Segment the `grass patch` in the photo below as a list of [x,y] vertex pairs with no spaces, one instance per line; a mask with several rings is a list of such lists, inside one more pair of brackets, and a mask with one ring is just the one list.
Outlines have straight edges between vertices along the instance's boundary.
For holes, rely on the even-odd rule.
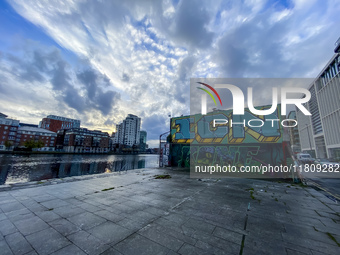
[[250,188],[248,189],[244,189],[247,191],[254,191],[254,188]]
[[54,210],[54,208],[49,208],[48,211],[50,211]]
[[302,183],[300,183],[297,185],[303,188],[306,188],[308,186],[306,185],[301,182]]
[[115,188],[113,187],[105,189],[101,190],[103,191],[107,191],[112,190]]
[[275,201],[278,202],[278,200],[279,199],[275,198]]
[[157,179],[170,179],[171,177],[171,176],[167,174],[165,175],[156,175],[154,176],[156,180]]
[[40,181],[38,181],[37,184],[44,184],[46,182]]
[[250,192],[250,196],[253,200],[257,199],[254,197],[254,191],[252,189]]
[[331,233],[327,232],[326,234],[327,234],[330,239],[332,239],[340,248],[340,245],[335,238]]

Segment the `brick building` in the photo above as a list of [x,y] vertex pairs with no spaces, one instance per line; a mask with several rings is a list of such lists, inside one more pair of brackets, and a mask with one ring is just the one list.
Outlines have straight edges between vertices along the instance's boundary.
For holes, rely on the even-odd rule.
[[85,128],[73,128],[69,129],[59,130],[57,134],[57,141],[56,146],[57,150],[68,152],[81,153],[105,153],[109,151],[110,141],[110,137],[107,132],[103,132],[96,130],[89,130]]
[[[2,113],[0,113],[0,150],[5,150],[7,149],[12,150],[15,144],[15,142],[19,125],[19,120],[11,119],[12,118],[7,118],[8,116]],[[10,146],[6,148],[5,144]]]
[[32,141],[36,142],[40,141],[43,142],[43,147],[38,149],[41,151],[54,151],[55,149],[57,134],[54,132],[44,129],[35,127],[27,126],[21,126],[18,128],[15,145],[20,148],[20,147],[24,147],[26,141]]
[[61,129],[67,129],[76,128],[80,128],[80,120],[72,119],[64,117],[53,115],[48,115],[45,119],[44,117],[40,123],[40,127],[51,131],[56,132]]

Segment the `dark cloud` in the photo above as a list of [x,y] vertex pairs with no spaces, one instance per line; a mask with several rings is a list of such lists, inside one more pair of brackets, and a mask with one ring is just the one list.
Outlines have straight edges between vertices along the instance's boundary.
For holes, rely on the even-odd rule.
[[60,59],[59,59],[56,64],[54,69],[52,71],[53,75],[52,76],[51,82],[53,86],[53,89],[57,91],[61,91],[70,87],[72,87],[72,85],[70,83],[70,76],[68,72],[66,70],[67,63],[64,61]]
[[76,110],[78,111],[76,112],[83,113],[84,111],[84,110],[88,109],[88,105],[86,105],[85,99],[79,95],[78,91],[72,86],[69,86],[64,92],[62,95],[63,101],[70,107]]
[[175,11],[174,15],[170,17],[161,15],[159,14],[165,11],[164,7],[158,6],[157,8],[153,7],[154,15],[151,17],[156,21],[152,24],[158,28],[159,32],[166,35],[169,40],[176,41],[187,46],[193,50],[197,49],[205,49],[211,46],[215,35],[215,33],[208,30],[208,26],[213,17],[213,16],[209,11],[210,6],[201,1],[193,0],[184,0],[174,5]]
[[102,115],[108,115],[112,109],[116,101],[120,99],[120,94],[114,91],[108,91],[104,92],[102,88],[103,86],[110,82],[107,77],[92,69],[87,69],[77,74],[78,79],[84,86],[87,92],[88,102],[91,105],[95,108],[101,111]]
[[167,120],[167,116],[166,115],[162,115],[154,114],[153,115],[143,118],[142,123],[142,125],[141,129],[146,130],[147,130],[148,134],[148,140],[150,140],[159,139],[159,135],[169,130],[168,129],[164,124],[165,124]]
[[210,46],[214,36],[213,32],[207,30],[207,26],[211,19],[207,11],[203,5],[201,1],[191,0],[185,0],[180,3],[176,13],[174,22],[175,26],[174,36],[183,42],[188,43],[192,46],[200,48],[206,48]]
[[105,92],[100,91],[98,94],[96,99],[97,107],[102,113],[104,115],[108,115],[112,109],[113,106],[116,100],[120,99],[120,95],[116,92],[112,91],[108,91],[104,93]]
[[[38,81],[38,82],[42,82],[45,80],[43,76],[39,71],[37,67],[35,62],[30,56],[26,58],[20,58],[12,54],[8,53],[6,57],[6,59],[10,61],[12,65],[11,66],[11,72],[18,76],[23,80],[31,82]],[[27,54],[30,55],[30,53]]]
[[130,76],[128,74],[124,73],[123,73],[122,77],[122,81],[127,82],[129,82],[130,78]]
[[97,89],[97,76],[95,72],[91,70],[86,70],[82,72],[77,74],[77,76],[78,80],[82,82],[85,86],[87,91],[87,94],[88,98],[92,100],[96,95]]
[[[83,71],[77,73],[69,63],[63,59],[58,49],[54,48],[50,49],[42,48],[40,49],[26,50],[22,58],[19,51],[16,55],[8,53],[5,58],[11,63],[10,68],[12,73],[20,77],[23,82],[39,82],[44,86],[49,80],[57,100],[64,103],[69,107],[76,110],[79,114],[94,109],[98,110],[104,115],[108,115],[113,107],[115,102],[120,99],[120,94],[116,92],[109,90],[111,85],[110,79],[105,75],[101,74],[89,67],[89,63],[85,61],[85,67]],[[3,89],[0,93],[5,93]],[[79,88],[78,84],[83,85]]]
[[189,94],[190,96],[189,89],[190,79],[192,76],[193,72],[196,68],[197,62],[197,58],[193,56],[190,55],[183,59],[179,65],[178,72],[178,78],[175,83],[176,88],[174,91],[174,99],[183,104],[188,103],[189,101]]
[[[301,26],[301,16],[298,20],[293,14],[282,21],[274,22],[271,19],[273,13],[273,9],[269,9],[243,23],[239,26],[229,31],[218,41],[214,59],[219,65],[222,73],[224,77],[265,77],[282,78],[303,77],[314,68],[316,63],[320,63],[320,60],[326,60],[330,56],[325,56],[325,52],[328,48],[324,41],[319,38],[332,38],[330,28],[325,29],[311,36],[307,33],[300,33],[296,35],[298,41],[290,44],[286,40],[293,37],[288,35],[298,27]],[[312,14],[306,14],[305,20],[311,18]],[[307,28],[313,30],[316,23]],[[320,49],[312,54],[310,53],[316,48]]]
[[179,81],[184,82],[188,80],[188,79],[191,75],[194,68],[196,67],[197,59],[196,57],[189,55],[188,57],[184,58],[181,62],[179,66],[178,73]]

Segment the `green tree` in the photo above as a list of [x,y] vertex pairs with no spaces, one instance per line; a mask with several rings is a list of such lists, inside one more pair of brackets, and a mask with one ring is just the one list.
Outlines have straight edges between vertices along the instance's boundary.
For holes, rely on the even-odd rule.
[[40,148],[44,147],[44,142],[43,141],[39,141],[37,142],[36,143],[36,148]]
[[36,148],[36,142],[33,140],[29,140],[25,142],[24,145],[25,147],[32,150],[34,148]]
[[8,151],[13,144],[13,142],[7,140],[7,142],[6,140],[4,144],[6,148]]
[[24,145],[27,148],[31,149],[36,148],[40,148],[44,147],[44,143],[43,141],[39,141],[29,140],[25,142]]

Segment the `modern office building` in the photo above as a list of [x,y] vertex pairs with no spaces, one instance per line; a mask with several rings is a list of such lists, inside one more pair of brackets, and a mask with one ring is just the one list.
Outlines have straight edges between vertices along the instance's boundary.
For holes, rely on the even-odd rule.
[[147,138],[147,132],[145,131],[140,131],[140,138],[139,151],[141,152],[145,152],[147,148],[146,144]]
[[315,154],[316,157],[321,158],[332,158],[340,160],[340,77],[339,73],[340,69],[340,37],[336,43],[335,54],[308,88],[311,93],[311,100],[304,106],[311,112],[312,116],[306,116],[298,109],[296,109],[297,113],[298,126],[302,151],[309,151]]
[[8,118],[8,116],[2,113],[0,113],[0,150],[12,150],[15,144],[15,142],[20,121],[14,119]]
[[67,129],[76,128],[80,128],[80,120],[72,119],[64,117],[53,115],[49,115],[45,118],[43,118],[39,125],[40,125],[40,127],[51,131],[56,132],[61,129]]
[[116,131],[114,139],[113,143],[117,144],[121,144],[126,145],[131,147],[140,143],[140,130],[141,118],[135,115],[129,114],[128,115],[124,121],[120,124],[116,125]]

